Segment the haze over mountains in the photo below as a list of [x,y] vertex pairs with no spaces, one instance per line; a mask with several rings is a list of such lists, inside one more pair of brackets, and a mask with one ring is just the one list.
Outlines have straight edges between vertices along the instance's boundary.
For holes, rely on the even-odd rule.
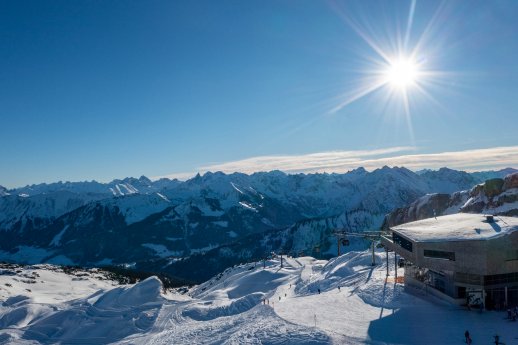
[[[429,193],[449,194],[470,189],[487,179],[500,178],[517,171],[511,168],[498,171],[470,173],[443,168],[437,171],[423,171],[416,173],[404,168],[383,168],[370,172],[360,168],[344,174],[305,174],[290,175],[277,171],[248,175],[239,173],[227,174],[219,172],[200,175],[184,182],[166,179],[152,181],[145,177],[116,180],[109,183],[87,182],[63,182],[34,185],[12,189],[0,188],[0,230],[2,234],[0,260],[31,263],[47,262],[59,264],[92,266],[119,265],[140,270],[165,272],[192,281],[201,281],[236,263],[261,259],[272,251],[281,251],[326,257],[336,254],[336,244],[331,232],[334,228],[346,228],[351,231],[375,230],[380,228],[387,214],[398,208],[404,207]],[[363,248],[365,243],[353,240],[351,248]]]

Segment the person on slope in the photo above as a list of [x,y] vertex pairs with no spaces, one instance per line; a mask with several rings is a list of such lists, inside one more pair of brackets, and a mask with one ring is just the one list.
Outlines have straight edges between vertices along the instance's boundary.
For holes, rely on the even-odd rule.
[[469,344],[468,342],[470,338],[470,334],[468,330],[466,330],[464,336],[465,334],[465,342]]

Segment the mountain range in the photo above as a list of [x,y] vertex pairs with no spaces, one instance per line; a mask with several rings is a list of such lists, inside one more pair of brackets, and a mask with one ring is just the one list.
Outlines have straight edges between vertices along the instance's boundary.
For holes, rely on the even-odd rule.
[[[257,173],[249,175],[239,173],[229,174],[218,172],[198,175],[186,181],[163,179],[153,181],[145,177],[116,180],[108,183],[90,182],[62,182],[34,185],[12,189],[0,187],[0,260],[30,263],[47,262],[57,264],[90,266],[119,265],[132,269],[165,272],[183,279],[199,282],[236,263],[261,259],[273,252],[302,253],[323,257],[336,255],[336,240],[331,233],[334,228],[345,228],[355,232],[380,229],[387,214],[398,208],[402,208],[431,193],[450,195],[458,191],[469,190],[488,179],[501,179],[517,170],[510,168],[498,171],[471,173],[444,168],[434,171],[413,172],[405,168],[385,167],[369,172],[361,168],[342,174],[300,174],[290,175],[277,171]],[[351,241],[351,249],[365,248],[365,242],[360,239]]]

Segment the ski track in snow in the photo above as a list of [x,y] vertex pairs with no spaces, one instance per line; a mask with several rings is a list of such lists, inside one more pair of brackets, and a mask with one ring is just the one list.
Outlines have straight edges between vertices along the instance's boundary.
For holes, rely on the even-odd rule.
[[[174,344],[461,344],[465,329],[469,330],[476,344],[490,344],[495,333],[507,344],[511,344],[518,332],[517,324],[506,321],[504,312],[468,312],[460,307],[449,305],[419,291],[411,293],[405,292],[403,286],[385,278],[387,265],[384,252],[376,252],[376,266],[371,266],[371,252],[365,251],[348,253],[328,261],[308,257],[292,258],[283,257],[283,268],[280,267],[280,257],[267,261],[265,270],[262,262],[246,264],[228,269],[210,280],[190,289],[187,295],[171,292],[163,293],[160,282],[153,277],[132,286],[113,286],[111,281],[100,280],[95,276],[69,276],[62,273],[27,267],[16,275],[0,271],[0,344],[149,344],[153,345]],[[390,274],[394,274],[394,257],[389,257]],[[398,269],[398,275],[402,275],[404,270]],[[27,278],[36,281],[29,284]]]

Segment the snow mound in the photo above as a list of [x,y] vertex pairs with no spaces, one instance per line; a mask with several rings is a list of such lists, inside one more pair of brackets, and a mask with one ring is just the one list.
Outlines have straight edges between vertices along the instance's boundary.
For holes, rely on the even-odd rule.
[[162,283],[157,277],[153,276],[148,278],[144,281],[140,282],[129,288],[123,287],[114,289],[105,293],[102,297],[98,299],[94,306],[98,308],[129,307],[136,307],[148,303],[160,301],[161,297],[160,293],[162,289]]
[[204,321],[214,319],[220,317],[240,314],[251,309],[260,303],[264,295],[260,293],[254,293],[232,300],[228,303],[218,303],[214,304],[211,302],[201,302],[188,307],[183,311],[182,315],[198,321]]
[[88,302],[93,296],[73,301],[67,309],[58,311],[47,317],[41,318],[27,327],[24,335],[27,339],[34,340],[44,343],[52,343],[56,342],[71,343],[79,340],[87,343],[106,344],[122,339],[132,334],[149,331],[158,316],[163,300],[160,294],[163,284],[155,277],[151,277],[131,287],[122,287],[113,289],[101,295],[93,305]]

